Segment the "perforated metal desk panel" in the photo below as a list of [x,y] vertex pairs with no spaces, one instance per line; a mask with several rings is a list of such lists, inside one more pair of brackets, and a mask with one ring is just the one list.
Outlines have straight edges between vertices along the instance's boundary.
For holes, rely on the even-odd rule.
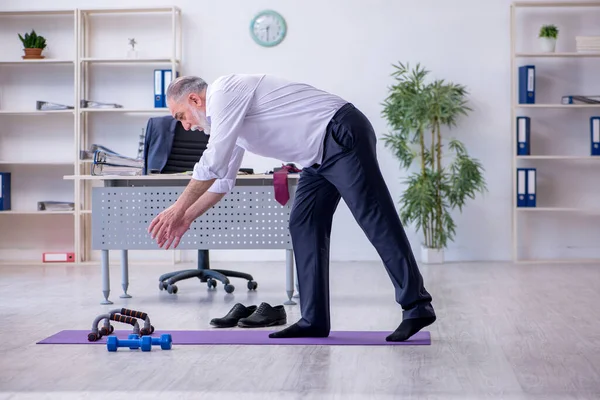
[[[284,207],[274,199],[273,179],[238,179],[236,185],[220,202],[192,223],[190,229],[181,240],[178,249],[293,249],[289,231],[289,218],[296,184],[288,185],[291,199]],[[158,247],[147,231],[149,225],[154,217],[173,204],[183,191],[188,180],[168,181],[162,180],[127,180],[105,181],[109,186],[92,188],[92,246],[94,250],[131,249],[157,249]],[[298,181],[289,177],[288,182]]]
[[[284,207],[275,200],[272,175],[238,175],[234,189],[217,204],[194,222],[181,240],[178,249],[281,249],[286,251],[286,282],[287,304],[296,304],[292,300],[294,289],[293,249],[289,229],[289,219],[299,175],[290,173],[288,180],[290,199]],[[132,297],[127,293],[129,284],[128,273],[128,250],[161,250],[147,231],[151,220],[162,211],[173,204],[188,184],[191,177],[184,175],[150,175],[146,176],[67,176],[66,179],[101,180],[105,186],[92,188],[92,249],[102,251],[102,290],[104,297],[102,304],[113,304],[110,300],[109,250],[121,250],[121,256],[123,299]]]

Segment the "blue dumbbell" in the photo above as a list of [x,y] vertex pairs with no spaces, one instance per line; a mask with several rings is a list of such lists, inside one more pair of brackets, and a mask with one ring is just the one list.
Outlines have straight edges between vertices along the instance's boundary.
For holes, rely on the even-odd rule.
[[119,339],[115,336],[111,336],[107,337],[107,351],[116,352],[118,347],[128,347],[131,349],[136,349],[141,348],[142,351],[151,351],[152,345],[160,345],[162,350],[170,350],[172,342],[171,335],[169,334],[164,334],[159,338],[153,338],[149,336],[138,337],[134,334],[130,334],[128,339]]
[[[151,344],[154,345],[160,345],[162,350],[170,350],[172,347],[172,338],[170,334],[162,334],[160,338],[152,337],[151,338]],[[140,337],[139,336],[135,334],[131,334],[127,337],[130,339],[137,339]],[[149,336],[142,336],[142,339],[146,337],[151,337]]]

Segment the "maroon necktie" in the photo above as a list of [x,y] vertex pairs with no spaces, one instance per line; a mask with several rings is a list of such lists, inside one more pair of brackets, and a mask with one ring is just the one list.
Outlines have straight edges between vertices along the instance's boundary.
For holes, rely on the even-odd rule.
[[293,166],[287,165],[283,165],[279,171],[274,172],[273,177],[273,181],[275,196],[276,201],[283,205],[287,204],[290,198],[289,193],[287,178],[289,172],[300,172],[300,170]]

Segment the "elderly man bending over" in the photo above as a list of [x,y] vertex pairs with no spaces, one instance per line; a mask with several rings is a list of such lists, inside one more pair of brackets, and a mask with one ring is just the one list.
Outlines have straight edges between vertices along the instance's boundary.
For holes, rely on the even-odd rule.
[[210,85],[198,77],[185,76],[172,81],[167,92],[167,105],[173,116],[182,123],[186,130],[201,130],[210,135],[206,151],[195,167],[189,184],[175,203],[156,217],[149,226],[149,231],[160,246],[175,248],[193,221],[222,199],[224,195],[218,190],[220,186],[235,179],[245,151],[298,164],[303,167],[298,184],[290,219],[290,229],[297,266],[302,318],[298,322],[280,331],[269,334],[271,338],[308,337],[327,337],[330,331],[329,268],[329,246],[333,215],[342,197],[357,222],[381,257],[395,290],[395,299],[403,309],[403,320],[394,332],[387,336],[386,341],[404,341],[436,320],[431,296],[424,287],[423,279],[390,194],[379,168],[376,155],[376,136],[371,124],[362,112],[341,98],[303,83],[293,82],[267,75],[232,74],[218,78]]

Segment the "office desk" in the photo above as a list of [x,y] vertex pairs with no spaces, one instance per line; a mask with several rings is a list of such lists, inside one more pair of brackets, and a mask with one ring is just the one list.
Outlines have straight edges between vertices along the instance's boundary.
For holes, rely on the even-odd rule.
[[[175,174],[128,176],[65,176],[64,179],[83,180],[95,180],[103,182],[103,187],[92,187],[92,249],[101,251],[102,289],[104,299],[100,304],[113,304],[110,300],[109,250],[121,250],[121,259],[123,298],[131,298],[127,292],[129,284],[128,271],[128,250],[162,250],[150,236],[147,230],[153,218],[174,203],[191,179],[191,175]],[[296,304],[292,299],[294,292],[294,260],[292,243],[289,231],[289,218],[299,174],[289,174],[288,181],[290,199],[284,207],[275,200],[272,175],[238,175],[235,187],[221,201],[192,223],[187,233],[183,236],[177,249],[211,250],[216,249],[281,249],[286,251],[286,290],[288,298],[287,304]]]

